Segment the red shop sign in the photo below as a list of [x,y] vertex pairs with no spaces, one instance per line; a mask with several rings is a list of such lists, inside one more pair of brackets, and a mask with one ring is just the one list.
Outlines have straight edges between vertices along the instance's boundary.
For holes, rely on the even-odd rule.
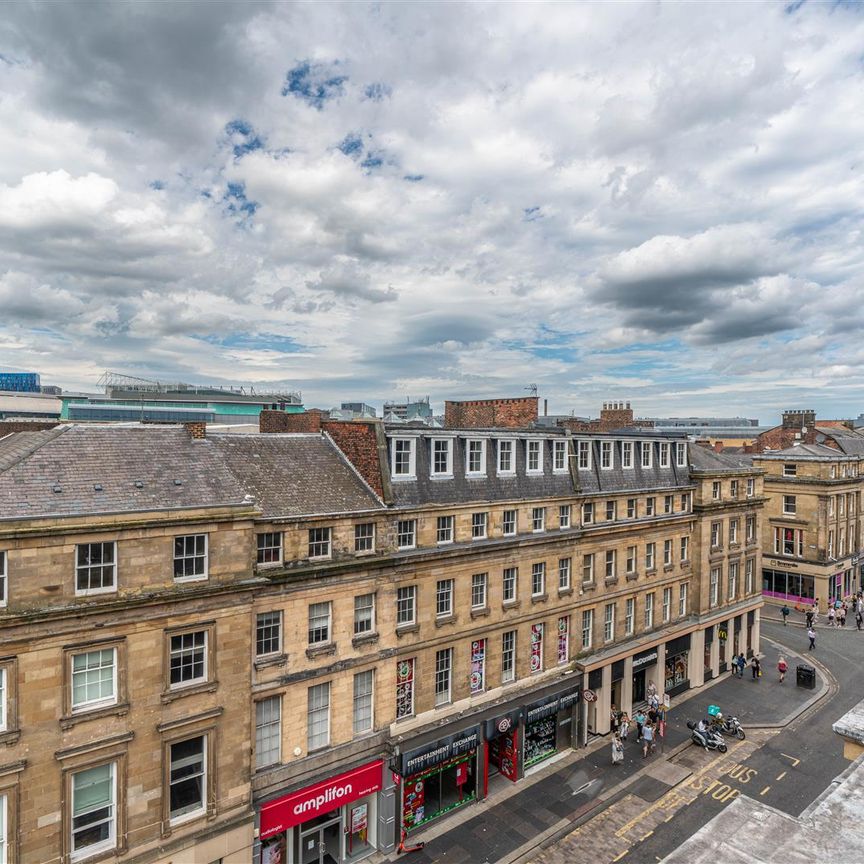
[[382,786],[382,760],[376,761],[268,803],[261,808],[260,819],[260,839],[264,839],[343,805],[380,790]]

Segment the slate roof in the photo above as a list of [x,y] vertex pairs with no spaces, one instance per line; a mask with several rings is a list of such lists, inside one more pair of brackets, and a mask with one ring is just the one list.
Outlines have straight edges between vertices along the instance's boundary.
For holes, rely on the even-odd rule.
[[817,423],[816,428],[817,432],[834,439],[843,454],[851,456],[864,456],[864,436],[857,432],[839,427],[819,427]]
[[846,454],[834,448],[821,444],[800,444],[777,451],[767,451],[761,454],[754,454],[758,458],[763,458],[780,460],[793,458],[811,457],[828,458],[837,460],[841,460],[845,458]]
[[751,454],[737,453],[718,453],[707,447],[691,444],[689,451],[689,456],[692,470],[706,472],[729,472],[734,471],[752,473],[754,469]]
[[71,424],[44,431],[13,433],[0,440],[0,519],[56,515],[65,516],[112,512],[131,512],[155,509],[174,509],[243,502],[246,493],[227,470],[216,448],[207,441],[193,441],[183,427],[75,425]]
[[[394,504],[401,507],[461,504],[523,499],[571,498],[575,495],[597,495],[690,486],[689,469],[676,467],[672,457],[668,468],[659,468],[656,437],[651,469],[643,469],[634,446],[634,468],[623,469],[621,459],[622,441],[606,436],[602,439],[613,443],[613,468],[600,469],[600,437],[574,436],[574,440],[590,440],[592,447],[591,470],[576,470],[578,486],[574,486],[570,471],[554,472],[552,466],[554,440],[568,440],[559,434],[526,434],[524,430],[499,430],[446,430],[447,435],[421,434],[416,439],[416,479],[404,480],[391,477]],[[437,437],[454,438],[452,478],[431,477],[431,440]],[[486,473],[480,476],[466,476],[467,441],[470,437],[487,439]],[[497,440],[515,440],[515,475],[499,475],[497,471]],[[543,440],[543,473],[527,473],[527,440]],[[401,437],[396,430],[388,430],[388,437]]]
[[268,434],[251,435],[214,434],[207,439],[219,454],[223,464],[242,488],[254,497],[256,504],[267,518],[319,515],[385,509],[383,504],[369,488],[337,447],[326,437],[316,434]]

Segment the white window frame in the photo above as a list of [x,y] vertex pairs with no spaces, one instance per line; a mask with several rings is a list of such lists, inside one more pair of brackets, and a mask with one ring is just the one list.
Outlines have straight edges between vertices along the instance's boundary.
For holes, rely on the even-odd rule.
[[[355,637],[361,637],[375,632],[376,623],[375,616],[376,596],[374,592],[354,596],[354,607],[353,632]],[[368,603],[366,601],[368,597],[372,601]]]
[[[270,532],[259,532],[256,536],[256,563],[259,568],[277,566],[283,563],[283,534],[280,530]],[[278,545],[273,543],[271,539],[268,543],[268,538],[278,538]]]
[[606,521],[617,521],[617,501],[613,499],[606,501],[605,516]]
[[645,595],[644,616],[644,629],[649,630],[653,628],[654,624],[654,592],[650,592]]
[[[206,532],[196,534],[174,536],[174,554],[173,558],[174,576],[174,582],[181,583],[207,580],[209,572],[209,536]],[[192,562],[194,568],[199,562],[203,562],[203,572],[177,575],[178,562],[183,562],[184,570],[186,562]],[[197,547],[198,543],[203,537],[203,553],[199,553]],[[192,554],[187,553],[187,545],[191,541],[193,545]],[[178,556],[177,542],[182,542],[183,550]]]
[[[518,594],[518,567],[508,567],[503,569],[502,578],[502,603],[511,603],[516,602]],[[512,586],[512,590],[507,589]]]
[[656,542],[650,542],[646,543],[645,556],[645,567],[646,571],[650,571],[656,568]]
[[553,443],[553,473],[564,473],[568,471],[567,458],[567,452],[568,442],[565,440],[555,440]]
[[731,602],[738,598],[739,563],[736,561],[729,561],[727,567],[727,600]]
[[308,604],[307,623],[307,631],[308,647],[314,647],[331,644],[333,635],[332,608],[332,601],[321,601]]
[[471,608],[476,611],[487,608],[488,580],[488,572],[474,573],[471,578]]
[[[644,442],[640,442],[640,466],[644,469],[650,469],[653,465],[653,446],[652,442]],[[646,458],[646,453],[647,455],[647,461]]]
[[[193,735],[186,739],[171,742],[168,746],[168,757],[169,787],[167,791],[169,799],[169,824],[173,826],[198,818],[206,812],[208,796],[208,734]],[[200,765],[201,769],[200,773],[201,781],[201,800],[199,806],[185,812],[173,815],[170,810],[170,801],[171,787],[180,782],[189,782],[190,776],[186,774],[176,781],[172,780],[171,775],[174,769],[173,748],[180,745],[196,739],[201,739],[202,744]]]
[[[793,495],[782,495],[782,511],[784,515],[797,515],[797,496]],[[839,508],[839,515],[844,515],[844,497],[840,495]]]
[[[374,668],[355,673],[353,681],[352,722],[353,735],[357,736],[370,732],[374,729],[374,703],[375,679]],[[358,692],[358,684],[364,688]],[[368,693],[365,688],[368,682]]]
[[437,545],[448,545],[453,543],[455,539],[455,517],[452,515],[439,515],[436,520],[436,541]]
[[[417,442],[415,438],[397,437],[391,438],[391,479],[396,481],[416,479],[416,464]],[[408,445],[407,471],[397,471],[397,446],[404,444]]]
[[[539,475],[544,473],[544,466],[543,441],[538,439],[526,439],[526,474],[533,475]],[[534,457],[536,457],[536,467],[531,468],[531,464]]]
[[664,496],[664,514],[674,514],[674,496],[668,494]]
[[[282,612],[279,610],[269,610],[256,613],[255,650],[255,656],[258,658],[279,655],[282,651]],[[272,642],[272,637],[268,635],[262,639],[260,634],[263,628],[273,629],[274,625],[270,619],[262,622],[262,616],[275,616],[275,625],[277,637],[277,645],[274,650],[266,651],[259,651],[259,643],[265,641]]]
[[739,524],[739,518],[733,518],[729,520],[729,544],[738,544]]
[[664,540],[664,549],[663,553],[664,559],[664,566],[667,567],[673,565],[673,541],[670,537]]
[[9,685],[7,667],[0,667],[0,732],[6,732],[8,724],[8,701]]
[[532,510],[532,533],[543,533],[546,529],[546,507],[534,507]]
[[[327,681],[319,684],[310,686],[307,691],[307,752],[318,751],[330,745],[331,731],[331,713],[332,699],[331,682]],[[326,724],[322,727],[325,731],[314,733],[316,737],[313,737],[313,725],[320,721],[320,715],[326,713]],[[322,694],[326,694],[326,701],[318,697]],[[320,704],[313,705],[313,699],[319,700]]]
[[748,596],[753,593],[754,586],[755,566],[755,558],[749,558],[745,560],[745,591]]
[[[329,560],[332,556],[332,538],[333,534],[332,529],[328,526],[321,526],[308,529],[308,559],[313,561],[320,560]],[[320,547],[327,551],[318,552],[316,547]],[[317,550],[313,555],[313,548]]]
[[687,467],[687,446],[686,442],[677,442],[676,453],[676,467]]
[[634,519],[638,518],[638,499],[634,498],[627,498],[627,519]]
[[484,511],[472,513],[472,519],[471,534],[472,540],[486,539],[488,535],[488,514]]
[[502,633],[502,683],[509,683],[515,680],[516,676],[516,651],[517,631],[511,630]]
[[535,598],[543,596],[546,592],[546,567],[545,562],[536,562],[532,564],[531,581],[531,596]]
[[[118,578],[117,545],[116,541],[97,542],[77,544],[75,555],[75,596],[87,596],[110,593],[116,593],[118,589]],[[89,578],[90,573],[98,568],[104,569],[109,566],[112,577],[112,585],[94,588],[89,587],[79,588],[79,576],[85,572]],[[82,548],[100,546],[103,554],[105,547],[110,547],[112,551],[112,562],[108,565],[101,563],[96,564],[90,563],[81,564],[79,560]],[[88,585],[90,580],[88,577]]]
[[626,568],[625,573],[631,575],[637,572],[637,567],[636,563],[638,554],[638,548],[635,544],[627,547],[626,552],[626,560],[625,564]]
[[[82,713],[103,707],[118,704],[118,652],[116,647],[103,648],[95,647],[91,650],[70,653],[69,658],[70,703],[73,713]],[[100,665],[83,670],[75,671],[75,658],[86,658],[95,655],[102,655],[106,653],[110,654],[111,695],[107,697],[76,702],[75,697],[76,676],[84,674],[86,680],[86,673],[107,668]],[[4,685],[3,690],[4,709],[6,689]],[[2,713],[5,722],[5,709]],[[5,668],[2,672],[5,680]],[[5,724],[1,728],[5,728]]]
[[581,644],[582,650],[587,650],[592,647],[593,633],[593,609],[582,610],[581,625]]
[[[7,566],[8,556],[6,550],[0,550],[0,608],[8,606],[8,593]],[[4,864],[1,858],[0,864]]]
[[608,580],[617,578],[616,555],[616,551],[614,550],[607,550],[605,554],[605,578]]
[[591,470],[592,464],[592,449],[590,440],[578,440],[578,453],[577,466],[578,470]]
[[[114,760],[103,764],[89,767],[72,773],[71,779],[69,832],[70,861],[76,862],[110,850],[116,849],[117,841],[117,782],[118,764]],[[109,808],[110,817],[78,828],[76,833],[75,819],[87,815],[87,811],[77,816],[75,810],[76,786],[76,779],[82,775],[109,767],[109,778],[111,793]],[[75,834],[84,831],[96,824],[108,824],[108,835],[105,839],[79,849],[75,849]],[[107,808],[103,805],[89,809],[95,813]]]
[[594,523],[594,502],[583,502],[582,507],[582,518],[581,520],[583,525],[589,525]]
[[[409,585],[407,586],[398,586],[396,596],[396,627],[416,625],[417,615],[417,585]],[[410,618],[403,618],[404,611],[410,608]]]
[[687,615],[688,593],[688,587],[689,583],[684,582],[679,584],[679,596],[678,617],[684,617]]
[[8,854],[8,797],[4,794],[0,794],[0,864],[8,864],[9,857]]
[[[397,548],[400,550],[408,550],[416,548],[417,532],[417,519],[408,519],[406,520],[397,520]],[[410,543],[403,544],[403,538],[410,536]],[[403,526],[410,526],[410,531],[403,530]]]
[[[374,521],[354,524],[354,553],[358,555],[369,555],[374,553],[376,548],[376,527]],[[357,548],[362,545],[368,543],[369,548]],[[366,529],[371,529],[371,533],[366,535]]]
[[[516,472],[516,441],[513,439],[499,439],[497,442],[497,474],[500,476],[513,476]],[[507,456],[506,463],[508,467],[504,467],[505,459],[502,457]]]
[[[486,459],[487,443],[486,439],[470,438],[465,441],[465,471],[466,477],[477,477],[486,476]],[[479,444],[480,448],[479,454],[480,458],[480,467],[477,469],[471,469],[472,453],[472,445]]]
[[[502,516],[502,536],[515,536],[518,532],[518,510],[514,509],[508,509],[503,511]],[[512,523],[508,523],[507,517],[508,513],[513,515]],[[508,524],[512,525],[512,530],[508,530]]]
[[[209,631],[204,628],[200,630],[190,630],[179,633],[168,634],[169,666],[168,673],[170,690],[178,690],[209,681]],[[171,682],[172,659],[175,657],[182,658],[189,654],[196,655],[199,651],[203,653],[202,674],[193,678],[184,679],[176,682]],[[183,647],[183,640],[188,637],[195,637],[203,634],[203,645],[198,645],[193,641],[190,647]],[[173,643],[175,639],[180,640],[180,647],[175,650]],[[183,670],[182,662],[179,668]]]
[[614,641],[615,635],[615,616],[616,604],[613,602],[605,605],[604,612],[604,642],[608,643]]
[[635,598],[626,598],[625,607],[625,636],[630,636],[634,634],[635,618]]
[[436,651],[435,659],[434,686],[434,703],[436,707],[443,705],[450,704],[452,696],[453,647],[449,647]]
[[689,535],[685,535],[680,538],[680,559],[682,563],[689,560]]
[[559,506],[559,530],[569,529],[571,526],[571,504],[564,504]]
[[652,517],[656,515],[656,496],[647,496],[646,499],[646,517]]
[[600,466],[601,470],[612,470],[614,467],[614,447],[612,441],[600,441]]
[[756,492],[755,487],[755,478],[747,478],[747,488],[746,497],[749,498],[755,497]]
[[564,591],[569,590],[572,586],[572,557],[559,558],[558,565],[558,591]]
[[[583,553],[582,570],[582,584],[592,584],[595,580],[595,553]],[[585,577],[586,571],[590,574],[590,578],[586,579]]]
[[659,442],[659,453],[658,455],[660,468],[667,468],[670,466],[669,449],[669,442]]
[[634,465],[633,454],[633,441],[624,441],[622,444],[622,469],[633,469]]
[[[282,760],[282,694],[255,701],[255,766],[256,770],[280,764]],[[271,744],[275,740],[275,747]]]
[[662,619],[663,623],[667,623],[671,621],[672,586],[668,586],[663,589],[662,614]]
[[[453,440],[449,438],[430,438],[430,476],[434,478],[453,478]],[[442,444],[444,445],[445,459],[445,466],[444,470],[436,470],[436,448]]]
[[719,603],[719,583],[722,575],[720,567],[710,567],[709,584],[709,608],[715,608]]

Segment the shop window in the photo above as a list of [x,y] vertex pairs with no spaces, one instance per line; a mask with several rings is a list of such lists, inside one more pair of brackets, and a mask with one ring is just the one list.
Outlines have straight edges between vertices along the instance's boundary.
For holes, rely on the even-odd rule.
[[684,651],[670,656],[667,655],[665,663],[665,688],[666,692],[672,691],[676,688],[688,681],[688,663],[689,651]]
[[559,665],[568,662],[569,658],[569,645],[570,615],[558,617],[558,628],[557,661]]
[[534,712],[529,712],[526,720],[524,745],[525,749],[524,758],[524,764],[526,768],[530,766],[553,756],[557,751],[557,714],[553,707],[547,709],[542,708]]
[[453,652],[453,648],[446,648],[436,652],[434,685],[435,701],[436,706],[447,704],[451,701],[451,683]]
[[405,830],[412,830],[476,799],[476,782],[475,771],[476,749],[468,753],[445,762],[421,773],[405,778],[404,785],[402,822]]
[[486,638],[471,641],[470,673],[469,680],[469,688],[472,695],[482,693],[486,687],[485,669],[486,651]]
[[530,672],[535,673],[542,671],[543,667],[543,654],[544,626],[542,622],[531,625],[531,641]]
[[397,660],[396,707],[396,720],[402,719],[414,715],[414,680],[415,658]]
[[508,631],[502,634],[502,683],[507,683],[515,680],[516,662],[516,630]]
[[353,734],[356,735],[371,731],[373,727],[373,706],[374,670],[367,670],[354,675],[353,698]]
[[260,565],[278,564],[282,562],[282,532],[267,532],[257,534],[257,550],[256,561]]

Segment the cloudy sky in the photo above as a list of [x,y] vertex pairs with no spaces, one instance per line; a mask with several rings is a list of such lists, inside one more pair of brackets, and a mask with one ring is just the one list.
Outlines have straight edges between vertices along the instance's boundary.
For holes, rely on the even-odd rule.
[[103,369],[162,379],[263,385],[301,390],[308,406],[429,394],[434,399],[521,395],[534,382],[554,412],[595,413],[604,399],[631,399],[638,414],[739,413],[770,421],[785,407],[814,407],[826,415],[855,416],[864,409],[864,241],[861,216],[864,199],[864,8],[851,3],[767,3],[113,3],[5,3],[0,27],[0,366],[41,370],[44,382],[91,391]]

